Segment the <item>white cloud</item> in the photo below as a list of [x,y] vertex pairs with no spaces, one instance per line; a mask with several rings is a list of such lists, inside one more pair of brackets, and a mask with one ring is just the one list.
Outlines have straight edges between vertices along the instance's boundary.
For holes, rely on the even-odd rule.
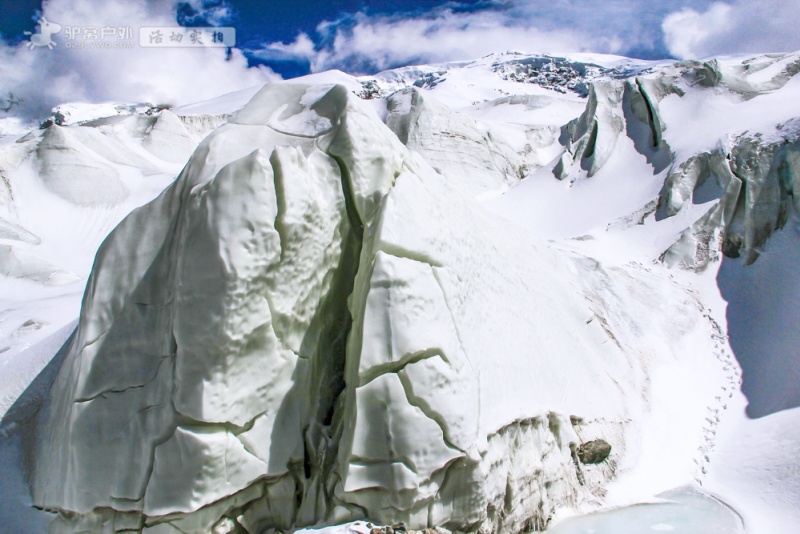
[[568,28],[549,29],[512,23],[507,12],[488,11],[465,13],[454,12],[449,9],[440,9],[423,16],[404,18],[385,16],[374,17],[359,13],[347,19],[319,24],[317,31],[325,45],[316,48],[308,34],[301,33],[291,44],[271,43],[254,54],[265,59],[295,59],[309,61],[313,72],[333,68],[344,68],[350,71],[383,69],[394,65],[417,61],[436,62],[476,58],[492,52],[512,50],[548,53],[599,50],[610,52],[618,51],[621,45],[619,39]]
[[[138,0],[121,3],[98,0],[45,0],[42,10],[47,19],[62,26],[62,31],[54,36],[57,45],[52,51],[45,48],[27,49],[24,42],[16,46],[0,45],[0,93],[13,92],[24,100],[20,109],[29,117],[40,118],[53,106],[66,101],[107,101],[173,103],[198,101],[239,89],[280,78],[268,68],[247,68],[247,60],[236,48],[227,60],[224,49],[145,48],[138,45],[138,28],[144,26],[176,26],[173,4],[154,0]],[[66,29],[68,27],[130,27],[133,33],[134,48],[86,49],[67,48]]]
[[493,13],[459,14],[444,12],[433,18],[417,18],[398,20],[361,18],[354,27],[344,30],[337,27],[331,45],[323,49],[312,60],[312,70],[321,70],[333,66],[356,62],[359,56],[366,56],[375,67],[382,69],[392,65],[421,59],[427,61],[443,61],[476,58],[492,52],[511,50],[535,50],[543,52],[576,51],[587,50],[597,43],[569,29],[554,31],[541,30],[533,27],[507,26],[503,17]]
[[800,2],[781,0],[739,0],[732,3],[716,2],[703,11],[688,8],[672,13],[665,18],[662,27],[666,44],[671,53],[680,58],[702,58],[714,55],[751,53],[788,52],[800,49],[800,33],[797,28],[797,23],[800,18]]
[[278,42],[268,44],[262,49],[254,52],[254,56],[267,60],[290,60],[309,61],[315,56],[315,46],[308,34],[301,32],[293,42],[287,44]]
[[711,37],[725,32],[730,25],[729,19],[731,14],[731,7],[723,3],[715,3],[704,13],[699,13],[693,9],[687,8],[671,14],[665,18],[662,26],[669,49],[675,55],[681,58],[694,58],[698,57],[696,50]]

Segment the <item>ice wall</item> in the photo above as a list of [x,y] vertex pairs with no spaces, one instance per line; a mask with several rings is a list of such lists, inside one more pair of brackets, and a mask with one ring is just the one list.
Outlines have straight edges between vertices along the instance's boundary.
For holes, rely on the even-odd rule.
[[33,487],[35,504],[57,514],[53,531],[122,530],[205,532],[222,523],[257,531],[363,518],[417,528],[439,525],[461,530],[517,532],[544,525],[557,507],[592,497],[614,472],[599,466],[580,481],[570,450],[581,441],[573,425],[579,422],[609,441],[620,458],[648,395],[640,348],[613,330],[621,323],[603,314],[602,296],[588,291],[572,260],[485,214],[457,182],[433,170],[420,156],[410,153],[381,121],[343,87],[281,84],[264,87],[237,115],[202,142],[175,183],[152,202],[133,212],[106,240],[97,255],[85,296],[79,327],[39,421]]
[[677,264],[697,270],[703,270],[710,261],[719,257],[718,252],[732,258],[743,256],[746,265],[755,262],[767,240],[774,231],[783,227],[794,204],[797,208],[798,184],[800,177],[800,144],[797,133],[790,126],[777,128],[786,136],[770,140],[757,135],[745,135],[734,138],[729,146],[720,146],[714,151],[701,153],[687,160],[668,176],[660,200],[660,208],[667,217],[676,214],[686,202],[701,203],[719,198],[719,202],[682,234],[678,242],[664,253],[663,259],[670,264]]

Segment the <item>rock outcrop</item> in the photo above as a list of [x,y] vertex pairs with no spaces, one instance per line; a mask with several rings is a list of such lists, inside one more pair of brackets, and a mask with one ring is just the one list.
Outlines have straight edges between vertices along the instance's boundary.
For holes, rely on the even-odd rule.
[[612,449],[609,443],[601,439],[596,439],[582,444],[578,449],[576,453],[582,464],[596,464],[605,461],[609,456]]

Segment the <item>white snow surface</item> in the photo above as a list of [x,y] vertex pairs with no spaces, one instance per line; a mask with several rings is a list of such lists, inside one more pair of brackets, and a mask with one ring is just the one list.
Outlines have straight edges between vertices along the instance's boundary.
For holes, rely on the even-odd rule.
[[[673,216],[659,213],[666,178],[694,155],[728,150],[743,134],[769,145],[795,135],[791,120],[799,116],[798,54],[668,64],[583,54],[557,59],[508,53],[455,64],[409,67],[358,79],[336,70],[150,115],[134,106],[65,104],[58,110],[68,121],[21,137],[17,123],[0,131],[0,423],[4,464],[24,472],[18,449],[36,425],[32,503],[51,511],[51,532],[98,528],[206,532],[237,524],[252,530],[338,523],[297,532],[368,533],[364,521],[513,532],[549,525],[568,533],[572,516],[610,509],[634,533],[642,520],[625,506],[654,500],[675,487],[706,491],[734,509],[748,534],[794,532],[800,518],[797,339],[798,216],[790,210],[785,227],[775,230],[752,265],[711,252],[707,266],[698,272],[665,265],[660,256],[721,199],[695,188]],[[2,509],[16,532],[41,532],[22,473],[3,485]],[[570,448],[599,437],[613,445],[609,461],[576,469]],[[35,378],[76,327],[52,390]],[[782,168],[800,185],[797,163],[789,151]],[[649,530],[673,530],[671,519],[658,519]],[[725,224],[710,239],[711,247],[722,246]],[[597,86],[587,99],[579,82]],[[601,528],[586,515],[580,528]]]

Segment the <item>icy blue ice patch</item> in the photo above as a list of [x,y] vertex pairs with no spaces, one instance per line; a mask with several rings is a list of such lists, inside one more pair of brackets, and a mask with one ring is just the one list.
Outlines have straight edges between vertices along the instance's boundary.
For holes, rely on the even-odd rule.
[[737,534],[744,533],[744,526],[741,518],[733,509],[711,496],[692,488],[681,488],[658,495],[666,502],[638,504],[605,512],[601,512],[568,519],[548,531],[554,534],[655,534],[661,533],[680,534]]

